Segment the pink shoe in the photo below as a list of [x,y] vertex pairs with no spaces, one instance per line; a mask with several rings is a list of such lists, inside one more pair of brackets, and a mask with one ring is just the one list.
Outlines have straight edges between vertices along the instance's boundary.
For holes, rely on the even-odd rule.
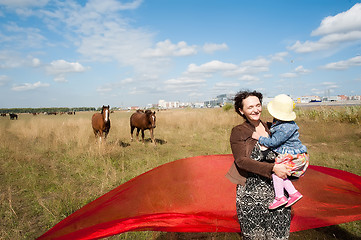
[[296,203],[298,201],[303,197],[303,195],[297,191],[296,193],[290,195],[290,197],[288,199],[288,204],[284,207],[289,207]]
[[269,209],[275,209],[286,204],[287,204],[288,201],[286,197],[284,196],[280,197],[282,198],[278,198],[276,197],[273,202],[269,205]]

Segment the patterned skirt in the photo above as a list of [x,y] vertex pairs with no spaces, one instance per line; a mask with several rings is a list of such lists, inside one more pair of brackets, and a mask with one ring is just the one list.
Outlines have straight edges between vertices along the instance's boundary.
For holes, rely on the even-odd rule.
[[241,231],[243,236],[243,240],[284,240],[289,238],[290,225],[291,219],[291,209],[282,207],[278,209],[272,210],[267,209],[269,205],[274,199],[274,192],[272,180],[255,174],[250,173],[247,179],[245,186],[237,185],[237,190],[236,203],[238,219],[241,227]]
[[285,164],[292,168],[290,172],[292,177],[298,177],[302,176],[305,172],[309,165],[309,154],[307,153],[303,153],[299,154],[280,154],[276,157],[275,162],[277,164]]

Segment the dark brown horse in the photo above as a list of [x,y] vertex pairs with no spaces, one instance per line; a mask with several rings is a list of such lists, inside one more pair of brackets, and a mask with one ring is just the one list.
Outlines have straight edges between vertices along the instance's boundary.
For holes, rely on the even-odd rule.
[[101,113],[97,113],[93,114],[92,119],[92,126],[95,136],[100,138],[100,143],[102,140],[103,134],[104,132],[104,139],[106,139],[110,129],[109,107],[109,106],[110,105],[106,106],[103,106],[102,109]]
[[10,116],[10,120],[15,120],[16,119],[17,120],[18,119],[18,115],[16,114],[10,113],[9,116]]
[[139,140],[139,132],[141,129],[142,133],[142,141],[144,144],[144,130],[148,129],[150,130],[151,140],[155,145],[156,143],[154,137],[153,131],[156,126],[156,118],[155,113],[150,110],[146,110],[145,112],[141,110],[137,110],[136,112],[132,114],[130,118],[131,136],[131,141],[133,141],[133,132],[136,127],[137,129],[136,138],[138,142]]

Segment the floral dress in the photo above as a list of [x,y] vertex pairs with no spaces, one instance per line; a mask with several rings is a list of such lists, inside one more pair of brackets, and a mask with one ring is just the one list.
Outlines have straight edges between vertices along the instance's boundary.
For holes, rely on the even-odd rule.
[[[290,208],[281,207],[281,208],[273,210],[268,209],[269,204],[273,201],[275,196],[272,181],[271,179],[253,173],[249,173],[245,185],[237,185],[237,193],[236,200],[237,214],[243,236],[243,240],[261,240],[265,239],[270,240],[279,240],[288,239],[289,235],[291,218],[291,212]],[[276,154],[271,151],[261,151],[259,144],[257,142],[251,154],[251,158],[256,161],[274,161]]]

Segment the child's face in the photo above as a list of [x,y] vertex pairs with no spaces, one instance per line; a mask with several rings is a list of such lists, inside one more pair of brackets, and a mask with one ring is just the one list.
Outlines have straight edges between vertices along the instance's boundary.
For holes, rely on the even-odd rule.
[[246,118],[250,121],[256,121],[260,120],[260,116],[262,111],[262,106],[258,97],[254,96],[249,96],[243,100],[243,109],[239,109],[242,114],[246,116]]

